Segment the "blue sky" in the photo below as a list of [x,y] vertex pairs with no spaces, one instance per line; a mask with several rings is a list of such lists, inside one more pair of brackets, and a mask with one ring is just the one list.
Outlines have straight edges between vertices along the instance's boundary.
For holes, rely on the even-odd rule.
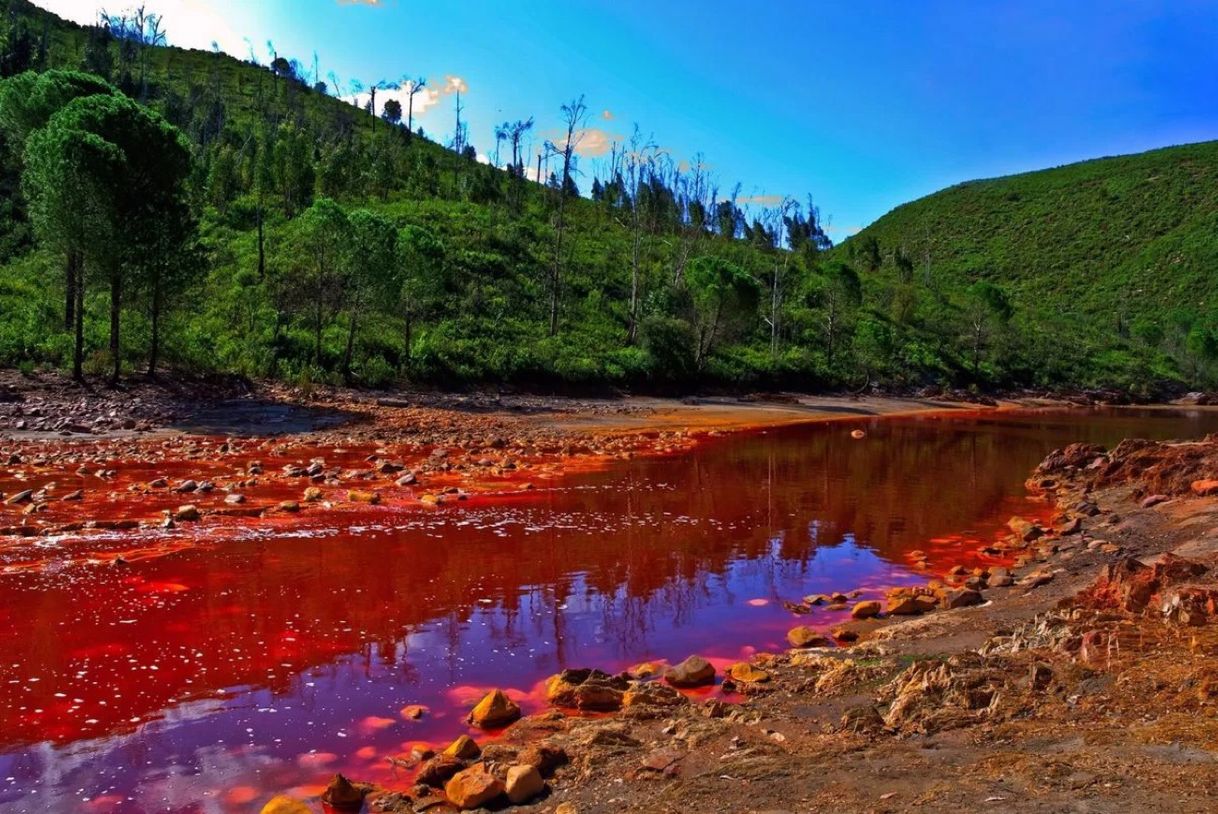
[[[749,3],[603,0],[466,0],[455,2],[400,0],[149,0],[149,7],[162,11],[172,44],[206,48],[213,40],[235,55],[248,56],[250,42],[264,62],[269,38],[279,53],[310,65],[316,50],[323,72],[368,82],[424,74],[438,91],[450,76],[462,79],[471,140],[482,153],[492,153],[494,123],[534,115],[542,136],[559,126],[558,107],[583,92],[593,113],[585,151],[629,135],[635,122],[679,159],[702,152],[725,193],[739,180],[745,196],[814,195],[838,240],[895,206],[955,182],[1186,142],[1218,138],[1218,1],[1082,0],[998,2],[951,0],[821,2],[776,0]],[[450,136],[453,125],[453,96],[437,91],[419,121],[431,136]],[[36,0],[39,4],[79,21],[95,19],[97,0]]]

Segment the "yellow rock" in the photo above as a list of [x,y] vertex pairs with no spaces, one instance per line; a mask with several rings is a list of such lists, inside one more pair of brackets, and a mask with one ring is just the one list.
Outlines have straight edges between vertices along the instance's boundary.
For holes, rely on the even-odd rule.
[[771,677],[768,672],[746,662],[740,662],[730,666],[727,671],[729,676],[734,680],[740,683],[761,683],[769,681]]
[[444,750],[443,754],[459,758],[463,760],[472,760],[478,757],[481,753],[481,749],[473,739],[466,735],[461,735],[451,744]]
[[445,796],[458,808],[464,810],[477,808],[503,794],[505,789],[503,782],[489,773],[480,763],[454,775],[445,785]]
[[470,723],[481,728],[499,728],[508,725],[521,717],[521,711],[518,705],[513,701],[501,690],[495,689],[484,697],[474,708],[471,712],[468,719]]
[[270,800],[261,810],[259,814],[315,814],[312,810],[302,802],[293,798],[283,795],[279,795]]

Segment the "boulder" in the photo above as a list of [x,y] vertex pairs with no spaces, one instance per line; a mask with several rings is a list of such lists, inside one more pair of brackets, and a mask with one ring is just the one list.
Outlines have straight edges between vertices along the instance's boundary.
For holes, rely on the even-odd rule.
[[474,707],[468,718],[469,723],[480,728],[489,729],[505,727],[522,717],[520,707],[501,690],[496,689],[489,693]]
[[1038,526],[1023,518],[1019,517],[1011,517],[1007,524],[1016,537],[1024,542],[1031,542],[1039,538],[1043,532]]
[[603,671],[592,669],[580,669],[576,670],[566,670],[549,678],[546,683],[546,693],[547,701],[555,706],[573,708],[592,711],[613,711],[621,708],[623,692],[629,687],[629,679],[625,676],[611,676]]
[[183,522],[196,521],[200,519],[200,512],[196,505],[190,504],[186,504],[178,507],[172,516],[175,521]]
[[887,610],[888,614],[893,616],[910,615],[917,615],[925,611],[922,604],[917,601],[917,596],[903,593],[890,595],[888,599]]
[[792,647],[799,648],[826,647],[833,646],[830,638],[820,631],[807,626],[799,626],[790,630],[787,635],[787,641]]
[[508,769],[506,779],[505,790],[509,800],[514,804],[520,805],[540,795],[545,789],[545,784],[540,772],[535,766],[527,765],[514,765]]
[[690,688],[710,685],[714,683],[716,672],[714,666],[700,656],[692,655],[680,663],[668,669],[664,675],[665,680],[670,684],[676,687]]
[[688,699],[673,687],[653,682],[635,684],[623,694],[622,704],[624,708],[643,707],[673,707],[688,703]]
[[482,765],[476,765],[452,775],[443,789],[448,800],[460,810],[467,810],[478,808],[500,796],[505,790],[504,783],[493,775]]
[[943,601],[944,607],[948,609],[953,609],[971,606],[980,605],[984,601],[982,595],[979,591],[967,587],[957,589],[946,594]]
[[770,673],[747,662],[739,662],[728,667],[726,673],[733,681],[743,684],[751,684],[762,683],[770,681],[771,677]]
[[467,766],[466,762],[452,755],[439,755],[429,759],[422,764],[416,777],[417,782],[434,787],[440,787],[449,779]]
[[457,739],[452,742],[443,752],[442,754],[458,758],[462,760],[473,760],[477,758],[481,755],[481,749],[477,743],[467,735],[460,735]]
[[851,611],[852,618],[859,619],[867,619],[876,617],[880,615],[882,607],[880,602],[873,600],[867,600],[855,604]]
[[367,790],[354,786],[343,774],[336,774],[322,794],[321,801],[336,811],[343,812],[358,812],[363,806],[364,799],[367,794]]
[[[557,768],[568,762],[568,755],[562,747],[549,743],[539,742],[527,746],[519,752],[516,758],[516,762],[521,765],[533,766],[544,776],[548,776]],[[669,688],[657,684],[663,689],[671,691],[684,701],[684,697]]]
[[663,665],[661,662],[651,661],[638,664],[628,669],[627,674],[633,678],[638,679],[644,679],[659,675],[663,669]]

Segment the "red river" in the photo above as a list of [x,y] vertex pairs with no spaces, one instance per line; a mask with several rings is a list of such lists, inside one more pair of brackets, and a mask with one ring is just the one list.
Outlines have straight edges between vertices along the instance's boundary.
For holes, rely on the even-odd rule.
[[[709,438],[688,454],[616,462],[599,471],[569,475],[532,491],[481,497],[433,508],[380,505],[339,512],[312,509],[274,522],[237,520],[172,529],[117,531],[72,538],[11,538],[0,544],[0,810],[7,812],[249,812],[278,792],[314,796],[334,772],[404,787],[410,778],[388,760],[422,742],[441,746],[468,730],[462,717],[488,687],[504,687],[529,713],[544,708],[540,682],[562,668],[592,666],[613,670],[653,658],[676,661],[696,652],[722,665],[760,651],[780,651],[793,624],[840,624],[844,615],[822,609],[798,618],[781,604],[814,593],[857,590],[872,598],[892,586],[918,583],[955,565],[991,562],[977,552],[1013,515],[1044,516],[1046,506],[1027,500],[1021,483],[1044,454],[1071,441],[1114,443],[1123,437],[1196,437],[1218,429],[1218,412],[1160,410],[1082,410],[850,420]],[[914,570],[906,554],[916,548],[928,553],[933,573]],[[421,720],[408,720],[400,710],[415,703],[430,709]],[[109,564],[116,551],[134,551],[123,568]],[[141,475],[175,475],[167,463]],[[40,484],[0,483],[6,493]]]

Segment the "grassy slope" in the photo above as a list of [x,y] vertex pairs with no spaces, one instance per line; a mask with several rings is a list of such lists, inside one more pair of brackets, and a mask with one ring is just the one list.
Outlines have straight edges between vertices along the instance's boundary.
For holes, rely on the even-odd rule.
[[[924,252],[929,244],[932,276],[942,286],[957,290],[982,277],[1007,287],[1023,310],[1079,316],[1097,331],[1112,331],[1118,319],[1163,318],[1175,308],[1189,309],[1202,316],[1215,316],[1218,262],[1218,145],[1217,141],[1162,149],[1134,155],[1099,159],[1042,171],[960,184],[901,206],[875,222],[839,250],[870,235],[878,240],[885,255],[901,245],[917,260],[921,275]],[[892,274],[891,263],[885,264],[880,276]]]

